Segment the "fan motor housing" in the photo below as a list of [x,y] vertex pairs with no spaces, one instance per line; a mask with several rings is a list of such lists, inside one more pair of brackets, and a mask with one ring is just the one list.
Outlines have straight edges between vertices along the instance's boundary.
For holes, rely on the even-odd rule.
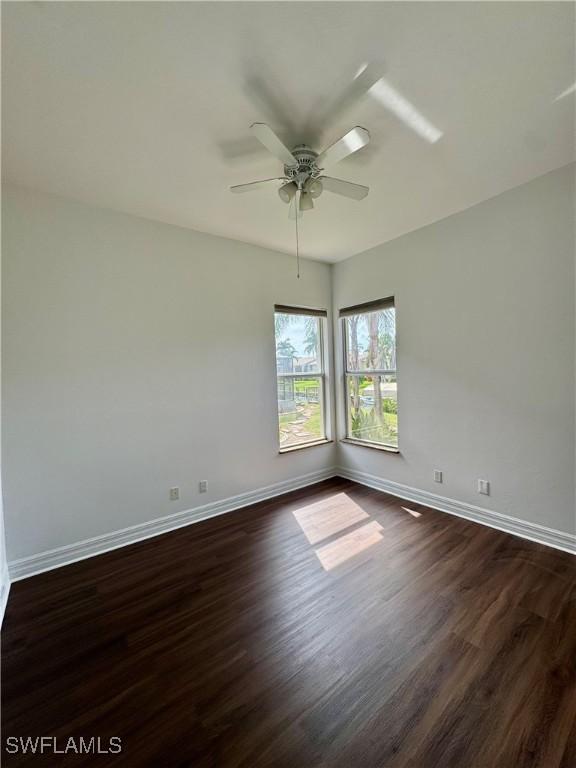
[[295,182],[301,187],[311,178],[317,178],[320,174],[320,170],[316,164],[317,153],[305,144],[295,146],[292,153],[298,162],[298,166],[292,166],[284,165],[285,176]]

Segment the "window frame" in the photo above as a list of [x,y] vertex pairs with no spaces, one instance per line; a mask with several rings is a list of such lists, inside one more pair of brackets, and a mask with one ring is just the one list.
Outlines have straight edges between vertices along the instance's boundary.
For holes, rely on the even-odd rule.
[[[328,319],[328,314],[327,310],[289,305],[274,305],[274,314],[291,314],[297,316],[315,316],[318,321],[318,354],[319,370],[314,372],[278,373],[277,354],[277,342],[275,328],[274,329],[275,368],[276,376],[276,408],[278,451],[281,454],[287,453],[332,442],[328,432],[328,403],[327,382],[328,378],[326,368],[326,331]],[[322,437],[285,446],[280,445],[280,412],[278,408],[278,390],[280,380],[308,380],[312,378],[319,380],[319,399]]]
[[[343,365],[344,424],[345,428],[342,442],[396,454],[400,453],[400,441],[398,433],[398,445],[394,445],[356,438],[349,434],[350,414],[349,377],[376,376],[394,376],[398,386],[397,343],[396,320],[396,308],[395,297],[391,296],[384,299],[350,307],[340,309],[339,314],[342,341]],[[396,352],[396,369],[365,369],[361,371],[349,370],[348,363],[348,338],[347,319],[353,315],[366,314],[388,308],[393,308],[395,313],[395,329],[394,340]]]

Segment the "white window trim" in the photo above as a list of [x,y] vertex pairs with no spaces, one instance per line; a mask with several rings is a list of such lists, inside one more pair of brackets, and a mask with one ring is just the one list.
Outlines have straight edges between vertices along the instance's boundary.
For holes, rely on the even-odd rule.
[[[320,370],[316,372],[278,374],[276,360],[275,359],[276,377],[276,392],[278,392],[278,384],[281,379],[305,380],[312,378],[319,379],[320,391],[319,400],[320,404],[321,422],[323,430],[323,436],[312,440],[287,446],[279,446],[278,450],[280,454],[290,453],[299,450],[333,442],[329,435],[328,428],[329,421],[328,416],[329,401],[328,396],[328,378],[326,368],[326,333],[328,321],[328,317],[324,310],[314,310],[308,313],[305,308],[300,308],[289,305],[276,305],[274,313],[289,313],[299,316],[310,314],[318,318],[319,335],[318,341]],[[278,429],[279,431],[279,420],[280,414],[276,404]],[[278,430],[278,442],[281,437]]]
[[[373,369],[358,371],[354,371],[348,370],[348,337],[346,323],[347,319],[353,314],[368,314],[372,310],[367,307],[364,310],[360,305],[357,312],[349,312],[340,316],[340,326],[342,343],[343,361],[343,385],[342,387],[344,403],[344,437],[339,440],[341,442],[395,454],[400,454],[400,450],[399,446],[354,438],[349,435],[349,413],[350,403],[348,381],[349,376],[361,377],[361,376],[394,375],[398,381],[397,369]],[[392,297],[392,306],[396,309],[394,300]]]

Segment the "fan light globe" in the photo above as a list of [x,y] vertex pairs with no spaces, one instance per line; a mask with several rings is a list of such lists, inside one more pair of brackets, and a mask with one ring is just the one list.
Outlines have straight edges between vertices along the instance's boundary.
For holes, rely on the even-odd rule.
[[315,199],[319,197],[323,190],[322,182],[317,179],[313,179],[309,184],[307,190],[311,197]]
[[282,186],[278,189],[278,193],[281,200],[286,203],[290,203],[296,192],[296,186],[291,182]]

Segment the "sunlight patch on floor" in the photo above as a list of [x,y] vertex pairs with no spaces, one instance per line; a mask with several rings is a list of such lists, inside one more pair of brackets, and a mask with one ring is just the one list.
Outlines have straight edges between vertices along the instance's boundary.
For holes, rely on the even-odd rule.
[[417,511],[406,507],[402,507],[403,510],[407,512],[414,517],[417,518],[422,516],[422,513],[421,513]]
[[336,567],[382,540],[382,527],[377,521],[372,521],[315,550],[315,552],[325,570],[328,571]]
[[316,544],[331,536],[344,530],[361,521],[369,518],[367,513],[345,493],[338,493],[328,498],[292,512],[311,545]]

